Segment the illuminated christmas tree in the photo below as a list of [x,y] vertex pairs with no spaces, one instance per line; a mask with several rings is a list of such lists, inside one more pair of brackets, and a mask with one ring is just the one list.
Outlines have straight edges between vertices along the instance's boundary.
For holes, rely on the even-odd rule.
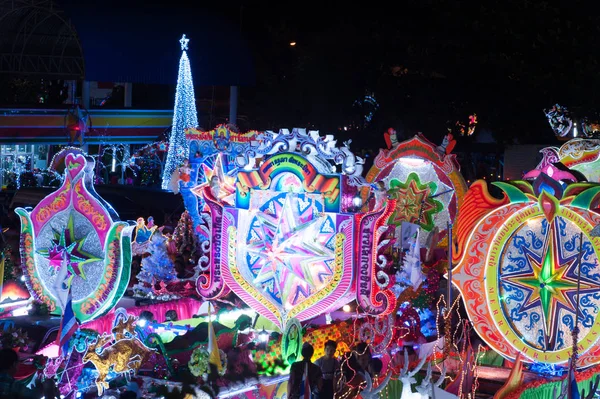
[[174,112],[167,158],[162,178],[162,189],[167,190],[172,176],[176,169],[182,164],[184,159],[188,157],[189,150],[185,135],[184,129],[198,126],[198,121],[195,100],[194,89],[190,64],[187,54],[188,44],[189,41],[184,34],[180,41],[182,51],[182,55],[180,60],[178,78],[176,90]]
[[137,276],[138,282],[133,288],[136,296],[146,297],[151,295],[159,282],[168,283],[177,278],[173,263],[167,252],[166,238],[160,232],[152,235],[150,247],[150,256],[143,258],[140,272]]

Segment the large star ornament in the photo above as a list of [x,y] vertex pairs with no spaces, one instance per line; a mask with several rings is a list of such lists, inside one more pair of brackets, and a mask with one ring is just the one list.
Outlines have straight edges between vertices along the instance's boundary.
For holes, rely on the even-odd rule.
[[89,263],[101,260],[83,249],[88,236],[83,236],[80,238],[76,238],[73,216],[70,214],[67,225],[62,231],[58,232],[54,231],[54,237],[48,248],[37,250],[38,254],[49,260],[49,265],[57,272],[62,266],[63,259],[65,259],[69,278],[73,276],[78,276],[84,279],[86,278],[83,266]]
[[[520,288],[525,292],[525,298],[519,311],[525,311],[539,306],[544,323],[544,332],[547,349],[551,349],[556,338],[557,323],[559,316],[560,309],[565,309],[575,314],[577,307],[576,301],[578,264],[578,252],[563,258],[560,248],[560,235],[555,221],[553,221],[546,236],[541,256],[535,253],[525,246],[522,247],[526,260],[530,267],[519,273],[502,276],[503,280]],[[580,280],[580,295],[598,291],[598,285],[589,283],[584,279]]]
[[395,195],[397,199],[397,203],[392,222],[398,225],[404,222],[419,224],[425,231],[431,231],[434,226],[433,216],[444,208],[441,202],[430,197],[435,194],[437,187],[434,182],[426,183],[421,183],[418,175],[413,172],[408,175],[406,182],[403,183],[396,179],[390,180],[390,189],[395,191]]
[[253,223],[252,237],[246,245],[251,270],[255,276],[253,284],[274,296],[286,309],[290,309],[298,303],[323,287],[329,280],[332,274],[330,264],[335,258],[334,252],[325,245],[330,233],[322,233],[330,230],[328,224],[332,223],[329,217],[312,209],[307,209],[296,194],[287,194],[274,213],[268,210],[258,213]]
[[218,155],[212,168],[202,162],[201,167],[205,178],[204,182],[196,186],[191,190],[196,196],[201,197],[203,196],[203,188],[209,186],[213,193],[218,200],[228,205],[233,205],[235,201],[235,188],[236,178],[225,172],[221,155]]
[[188,50],[188,46],[189,40],[184,33],[182,37],[179,41],[181,46],[181,50],[183,51]]

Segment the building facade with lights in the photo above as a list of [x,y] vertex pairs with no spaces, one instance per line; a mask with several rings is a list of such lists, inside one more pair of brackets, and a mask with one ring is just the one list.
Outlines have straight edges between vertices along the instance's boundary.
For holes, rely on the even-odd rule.
[[[193,23],[171,22],[162,15],[145,15],[132,21],[106,7],[91,6],[80,2],[66,2],[63,9],[53,2],[32,3],[24,0],[0,3],[0,186],[4,186],[6,171],[31,171],[45,168],[59,148],[75,141],[91,155],[98,154],[104,144],[118,143],[128,145],[131,154],[139,147],[165,138],[163,133],[172,125],[173,115],[174,88],[177,77],[177,59],[180,55],[177,41],[185,32],[190,39],[190,58],[193,69],[199,69],[196,94],[199,119],[204,128],[237,120],[237,105],[232,116],[229,105],[230,85],[252,85],[255,80],[252,55],[237,29],[230,29],[227,21],[211,13],[189,16]],[[83,135],[69,128],[68,114],[77,104],[87,113]],[[226,55],[236,54],[237,62],[219,62]],[[146,27],[156,25],[160,21],[161,29],[147,31]],[[210,37],[216,31],[220,31],[218,38]]]
[[[0,184],[6,187],[11,171],[30,172],[47,168],[54,155],[71,141],[67,119],[68,110],[62,109],[0,109],[0,171]],[[173,110],[133,110],[129,109],[111,110],[94,109],[89,112],[81,146],[85,151],[93,155],[100,153],[101,147],[115,143],[127,145],[130,153],[147,144],[162,139],[171,124]]]

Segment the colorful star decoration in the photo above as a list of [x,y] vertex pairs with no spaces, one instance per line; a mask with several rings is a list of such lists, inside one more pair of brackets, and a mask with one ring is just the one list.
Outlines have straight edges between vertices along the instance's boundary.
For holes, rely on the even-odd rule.
[[212,168],[202,162],[201,167],[206,180],[202,183],[194,187],[191,191],[198,197],[203,198],[203,188],[209,186],[212,188],[213,194],[220,201],[228,205],[234,205],[235,201],[235,188],[236,178],[225,172],[220,154],[216,159]]
[[398,225],[404,222],[419,224],[425,231],[431,231],[434,226],[434,215],[442,210],[443,206],[442,202],[436,200],[430,197],[437,191],[437,185],[433,182],[421,184],[418,174],[413,172],[408,175],[406,182],[403,183],[396,179],[390,180],[390,192],[398,199],[395,212],[392,218],[392,223]]
[[335,257],[334,251],[326,245],[335,234],[332,219],[314,208],[314,199],[301,198],[298,194],[284,194],[279,198],[273,199],[267,208],[257,214],[252,222],[246,249],[248,265],[254,277],[253,284],[267,292],[288,310],[322,288],[328,283],[332,275],[331,265]]
[[[578,263],[578,252],[564,258],[561,249],[561,236],[558,231],[557,221],[555,219],[550,225],[549,231],[546,235],[541,255],[535,253],[525,245],[521,246],[529,267],[525,267],[523,272],[503,276],[502,280],[519,288],[525,292],[524,300],[520,307],[519,312],[530,310],[540,307],[543,320],[546,349],[553,349],[556,336],[557,322],[560,318],[559,314],[562,308],[575,314],[577,306],[576,302]],[[596,284],[591,283],[582,278],[580,284],[580,292],[582,296],[591,292],[597,292],[600,287]]]
[[70,278],[76,275],[86,280],[85,272],[83,266],[89,263],[102,260],[83,250],[87,237],[87,235],[80,238],[76,238],[73,218],[70,214],[66,228],[60,232],[54,231],[54,237],[51,244],[48,248],[37,250],[38,254],[49,260],[50,267],[54,269],[55,273],[60,270],[64,258],[67,264],[68,272],[67,276]]

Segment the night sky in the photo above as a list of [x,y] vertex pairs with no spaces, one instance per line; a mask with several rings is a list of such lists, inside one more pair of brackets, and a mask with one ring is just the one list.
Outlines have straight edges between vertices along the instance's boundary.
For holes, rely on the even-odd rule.
[[[246,115],[249,126],[257,129],[302,126],[329,132],[345,127],[356,127],[345,134],[364,145],[373,145],[387,127],[393,126],[405,137],[421,131],[436,141],[442,138],[447,125],[459,120],[466,123],[470,114],[477,113],[479,121],[478,132],[488,132],[499,142],[556,143],[542,110],[558,103],[568,107],[579,116],[595,117],[599,86],[598,61],[600,27],[585,2],[555,3],[536,1],[481,2],[435,1],[398,2],[386,7],[353,6],[344,2],[342,7],[305,3],[258,5],[253,2],[227,2],[223,4],[191,4],[176,1],[148,6],[141,2],[105,1],[94,6],[66,0],[61,3],[78,25],[87,25],[87,29],[79,28],[87,57],[95,57],[96,70],[120,69],[123,75],[135,70],[143,79],[169,81],[176,70],[179,51],[176,40],[184,31],[190,38],[190,57],[196,85],[217,85],[240,84],[240,113]],[[373,94],[379,105],[370,123],[365,124],[363,116],[374,109],[361,102],[366,94]],[[118,48],[131,54],[110,59],[105,56]]]

